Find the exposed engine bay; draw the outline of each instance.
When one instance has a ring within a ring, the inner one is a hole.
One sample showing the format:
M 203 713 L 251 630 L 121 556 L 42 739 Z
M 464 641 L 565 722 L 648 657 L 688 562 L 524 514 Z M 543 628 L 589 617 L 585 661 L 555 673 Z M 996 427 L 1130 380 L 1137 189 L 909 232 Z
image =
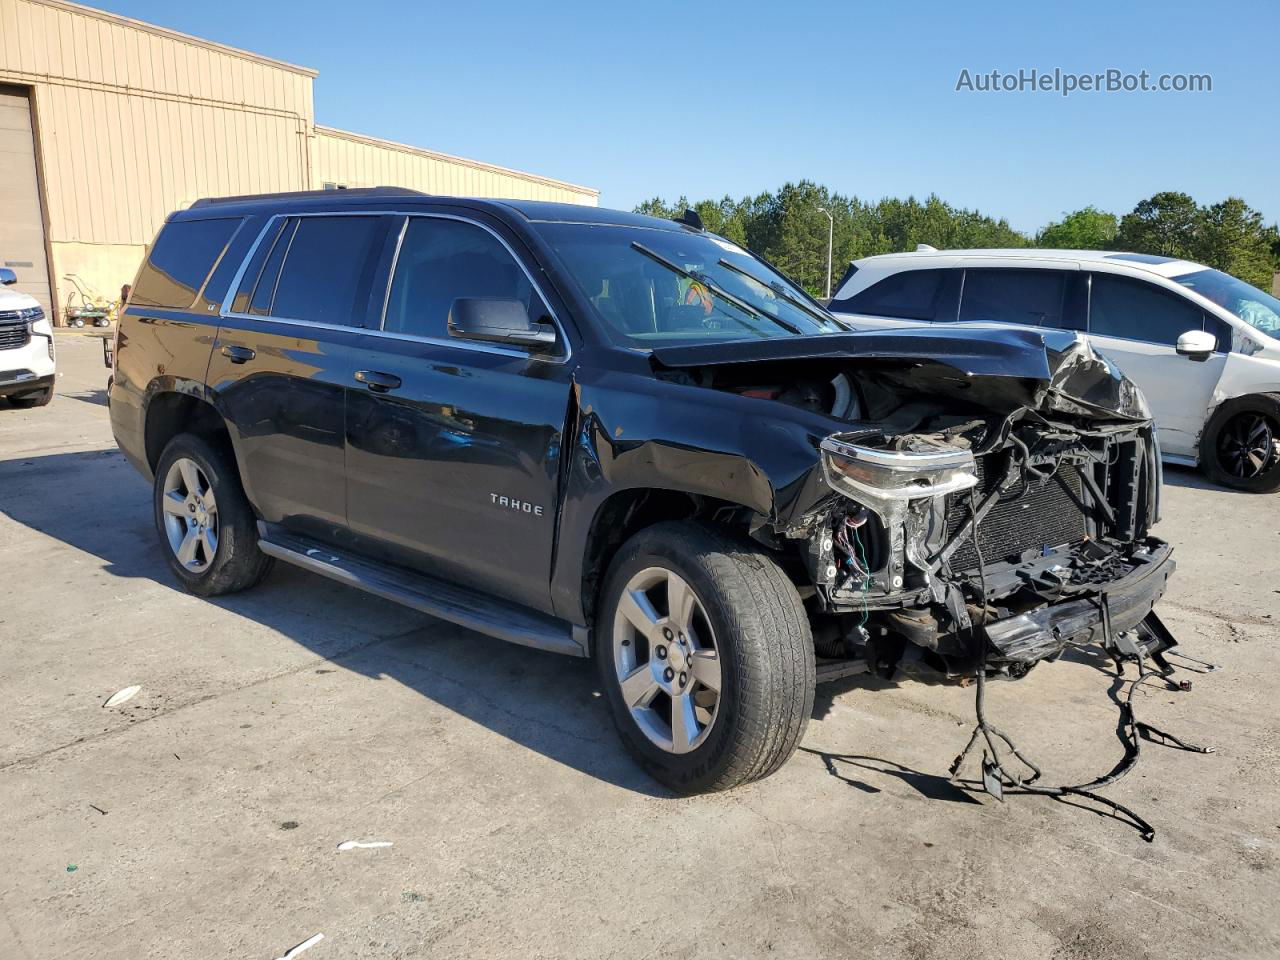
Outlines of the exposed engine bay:
M 1158 518 L 1161 469 L 1155 434 L 1145 403 L 1127 379 L 1082 341 L 1058 353 L 1045 349 L 1043 369 L 1028 369 L 982 357 L 931 361 L 895 355 L 890 334 L 882 351 L 871 348 L 849 356 L 752 357 L 749 361 L 682 366 L 677 376 L 700 386 L 794 406 L 843 424 L 818 440 L 816 478 L 795 510 L 754 528 L 753 536 L 794 559 L 796 583 L 806 592 L 821 673 L 835 677 L 866 670 L 890 679 L 898 670 L 928 670 L 978 685 L 977 726 L 952 775 L 977 741 L 984 745 L 983 786 L 998 798 L 1007 790 L 1090 796 L 1131 820 L 1148 840 L 1153 832 L 1140 816 L 1092 792 L 1122 776 L 1136 763 L 1140 735 L 1200 751 L 1133 719 L 1131 698 L 1121 704 L 1125 760 L 1104 778 L 1067 788 L 1035 785 L 1040 773 L 984 715 L 984 684 L 991 679 L 1017 679 L 1073 646 L 1100 645 L 1122 671 L 1125 661 L 1139 664 L 1139 683 L 1174 672 L 1165 656 L 1176 643 L 1153 611 L 1174 568 L 1171 547 L 1148 532 Z M 998 741 L 1033 774 L 1015 775 L 1000 763 Z
M 875 669 L 892 671 L 906 652 L 951 676 L 971 676 L 980 657 L 995 674 L 1015 678 L 1071 644 L 1101 640 L 1099 598 L 1107 604 L 1111 630 L 1130 631 L 1149 613 L 1173 568 L 1170 547 L 1147 533 L 1156 516 L 1160 467 L 1152 426 L 1136 396 L 1105 409 L 1062 388 L 1082 374 L 1127 384 L 1082 344 L 1066 375 L 1050 380 L 1047 388 L 1025 378 L 964 377 L 942 364 L 823 360 L 770 361 L 697 369 L 692 376 L 704 386 L 799 407 L 847 424 L 819 442 L 821 488 L 813 502 L 791 519 L 758 528 L 755 536 L 800 558 L 819 630 L 819 654 L 830 657 L 864 655 Z

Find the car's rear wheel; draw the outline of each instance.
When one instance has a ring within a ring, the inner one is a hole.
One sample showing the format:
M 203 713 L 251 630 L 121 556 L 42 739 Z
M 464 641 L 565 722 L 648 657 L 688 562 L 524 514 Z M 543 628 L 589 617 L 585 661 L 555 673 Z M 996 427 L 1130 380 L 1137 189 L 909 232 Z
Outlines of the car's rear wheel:
M 229 452 L 194 434 L 180 434 L 171 440 L 160 457 L 155 474 L 154 495 L 155 520 L 169 566 L 188 591 L 205 597 L 238 592 L 258 583 L 271 568 L 271 560 L 258 549 L 256 523 Z
M 47 387 L 34 392 L 11 397 L 9 402 L 16 408 L 24 409 L 44 406 L 49 404 L 53 398 L 54 392 L 53 387 Z
M 804 731 L 812 708 L 815 680 L 814 650 L 806 614 L 795 587 L 770 556 L 748 543 L 692 523 L 662 523 L 642 531 L 623 546 L 610 567 L 594 637 L 598 670 L 621 738 L 640 763 L 659 781 L 682 794 L 725 789 L 770 775 L 792 755 Z
M 1280 394 L 1259 394 L 1226 401 L 1217 411 L 1203 434 L 1201 449 L 1201 459 L 1206 472 L 1211 479 L 1226 486 L 1250 492 L 1267 493 L 1280 490 Z

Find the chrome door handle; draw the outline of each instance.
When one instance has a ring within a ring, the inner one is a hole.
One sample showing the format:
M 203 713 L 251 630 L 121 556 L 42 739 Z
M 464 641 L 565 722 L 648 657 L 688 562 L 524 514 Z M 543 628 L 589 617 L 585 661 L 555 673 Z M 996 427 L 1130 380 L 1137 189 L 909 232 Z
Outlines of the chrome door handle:
M 221 354 L 235 364 L 242 364 L 255 358 L 256 352 L 250 348 L 231 345 L 224 345 L 221 349 Z
M 353 374 L 356 380 L 366 385 L 372 392 L 386 392 L 400 387 L 402 382 L 398 376 L 379 371 L 361 370 Z

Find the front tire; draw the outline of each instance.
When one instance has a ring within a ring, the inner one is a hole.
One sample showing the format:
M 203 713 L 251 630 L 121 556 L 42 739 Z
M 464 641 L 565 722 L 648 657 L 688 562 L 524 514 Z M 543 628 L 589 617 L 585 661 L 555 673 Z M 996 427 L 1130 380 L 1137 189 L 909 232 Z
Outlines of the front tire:
M 205 597 L 234 593 L 256 585 L 269 571 L 273 561 L 259 550 L 255 518 L 240 483 L 234 460 L 229 451 L 193 434 L 179 434 L 168 443 L 157 464 L 153 493 L 155 522 L 169 567 L 188 592 Z
M 1204 432 L 1201 443 L 1201 462 L 1207 475 L 1215 482 L 1235 489 L 1257 493 L 1269 493 L 1280 490 L 1280 394 L 1258 394 L 1233 399 L 1225 402 L 1218 408 Z
M 620 548 L 607 576 L 594 638 L 597 666 L 618 732 L 627 748 L 654 778 L 680 794 L 722 790 L 769 776 L 789 759 L 804 733 L 812 708 L 815 686 L 814 649 L 807 616 L 795 587 L 771 557 L 750 543 L 693 523 L 667 522 L 643 530 Z

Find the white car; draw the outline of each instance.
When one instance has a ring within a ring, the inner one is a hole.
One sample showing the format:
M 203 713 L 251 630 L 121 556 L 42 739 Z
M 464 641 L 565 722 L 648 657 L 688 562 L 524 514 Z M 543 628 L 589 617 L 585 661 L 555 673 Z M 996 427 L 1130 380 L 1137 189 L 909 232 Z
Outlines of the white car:
M 10 268 L 0 268 L 0 397 L 7 397 L 10 404 L 17 407 L 32 407 L 47 405 L 53 397 L 55 377 L 55 351 L 52 327 L 38 301 L 26 294 L 7 288 L 16 283 L 16 276 Z
M 857 330 L 940 322 L 993 323 L 1059 327 L 1085 333 L 1095 349 L 1112 359 L 1144 391 L 1156 422 L 1165 461 L 1200 467 L 1215 481 L 1239 489 L 1262 493 L 1280 489 L 1280 300 L 1221 271 L 1185 260 L 1121 252 L 1013 249 L 939 251 L 923 245 L 915 252 L 868 257 L 851 264 L 831 300 L 829 308 Z

